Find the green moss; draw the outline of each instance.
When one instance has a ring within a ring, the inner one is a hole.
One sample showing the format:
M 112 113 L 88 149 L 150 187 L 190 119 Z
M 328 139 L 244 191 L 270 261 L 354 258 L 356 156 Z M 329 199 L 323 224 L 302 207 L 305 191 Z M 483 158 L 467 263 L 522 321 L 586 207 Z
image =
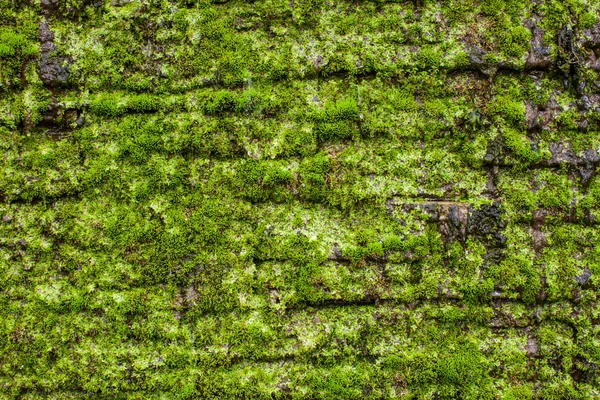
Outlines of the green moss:
M 141 113 L 146 112 L 153 112 L 158 110 L 161 104 L 159 100 L 156 97 L 148 95 L 139 95 L 133 97 L 129 99 L 127 106 L 128 111 Z
M 565 176 L 562 176 L 544 171 L 539 174 L 537 179 L 541 187 L 536 193 L 539 205 L 544 208 L 556 208 L 560 209 L 564 212 L 567 212 L 571 207 L 573 196 L 571 189 L 572 182 Z
M 299 192 L 302 198 L 309 201 L 322 202 L 328 197 L 328 190 L 327 175 L 332 167 L 332 161 L 325 153 L 319 153 L 313 157 L 304 159 L 300 166 L 299 172 L 300 184 Z
M 296 2 L 293 6 L 292 16 L 294 23 L 301 26 L 306 25 L 310 25 L 314 24 L 317 20 L 318 14 L 323 4 L 321 0 L 303 0 Z
M 542 158 L 539 152 L 533 150 L 531 142 L 520 132 L 518 130 L 510 128 L 504 128 L 503 135 L 507 148 L 511 150 L 515 157 L 529 163 L 533 163 L 537 162 Z
M 529 385 L 519 385 L 508 390 L 507 392 L 503 394 L 502 399 L 510 400 L 525 399 L 534 399 L 534 393 L 532 387 Z
M 496 15 L 503 9 L 504 2 L 500 0 L 487 0 L 481 3 L 481 8 L 484 14 L 491 15 L 491 16 Z
M 39 53 L 39 45 L 33 38 L 28 35 L 23 34 L 23 31 L 8 27 L 0 27 L 0 85 L 5 86 L 19 85 L 27 78 L 21 75 L 24 69 Z
M 6 59 L 16 57 L 25 58 L 37 55 L 39 50 L 35 43 L 30 42 L 24 35 L 5 28 L 0 31 L 0 58 Z
M 315 130 L 319 139 L 323 141 L 327 141 L 345 139 L 351 138 L 357 131 L 355 121 L 359 120 L 359 112 L 357 104 L 354 100 L 350 99 L 326 105 L 324 109 L 319 111 L 314 117 L 317 122 Z
M 592 13 L 593 12 L 586 11 L 580 16 L 579 21 L 579 26 L 583 29 L 588 29 L 593 27 L 598 21 L 598 16 Z
M 510 57 L 521 57 L 529 50 L 531 37 L 531 31 L 523 26 L 517 26 L 511 28 L 503 33 L 499 38 L 499 45 L 502 53 Z
M 292 173 L 278 164 L 252 160 L 245 160 L 238 164 L 236 168 L 233 186 L 239 195 L 252 202 L 260 202 L 269 200 L 282 201 L 290 197 L 290 193 L 284 186 L 293 182 L 294 178 Z
M 589 29 L 597 22 L 598 4 L 588 0 L 550 1 L 535 4 L 516 0 L 332 3 L 316 1 L 225 2 L 221 1 L 63 2 L 58 5 L 0 0 L 0 286 L 0 392 L 6 398 L 286 398 L 426 399 L 597 398 L 598 392 L 596 329 L 599 262 L 597 223 L 599 195 L 589 150 L 598 148 L 596 101 Z M 39 78 L 39 22 L 44 19 L 53 27 L 54 45 L 69 66 L 69 87 L 47 87 Z M 543 30 L 552 61 L 559 57 L 559 68 L 523 69 L 531 42 L 530 21 Z M 483 71 L 477 71 L 478 48 L 485 52 Z M 536 112 L 541 126 L 527 128 Z
M 126 112 L 126 105 L 120 102 L 118 96 L 110 95 L 104 95 L 98 97 L 91 101 L 89 107 L 91 112 L 95 113 L 100 115 L 113 117 L 121 115 Z
M 467 53 L 463 51 L 457 53 L 453 60 L 454 66 L 454 68 L 458 69 L 462 69 L 468 67 L 470 64 L 470 59 Z
M 417 59 L 416 65 L 423 69 L 436 69 L 441 67 L 442 61 L 442 57 L 438 50 L 435 48 L 423 46 L 420 50 Z
M 525 120 L 525 105 L 520 101 L 516 101 L 510 97 L 498 96 L 489 104 L 489 113 L 498 121 L 503 121 L 514 126 L 521 126 Z

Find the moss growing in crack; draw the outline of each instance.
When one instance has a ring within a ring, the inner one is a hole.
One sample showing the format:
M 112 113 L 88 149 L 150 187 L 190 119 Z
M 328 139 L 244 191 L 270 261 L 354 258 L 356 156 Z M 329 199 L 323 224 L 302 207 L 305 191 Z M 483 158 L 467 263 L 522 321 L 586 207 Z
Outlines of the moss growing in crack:
M 143 94 L 135 96 L 129 99 L 127 106 L 128 111 L 137 113 L 152 112 L 157 111 L 161 104 L 158 98 L 148 95 Z
M 104 116 L 114 117 L 122 115 L 126 112 L 126 105 L 119 101 L 119 97 L 112 95 L 104 95 L 98 97 L 90 102 L 90 111 L 96 114 Z

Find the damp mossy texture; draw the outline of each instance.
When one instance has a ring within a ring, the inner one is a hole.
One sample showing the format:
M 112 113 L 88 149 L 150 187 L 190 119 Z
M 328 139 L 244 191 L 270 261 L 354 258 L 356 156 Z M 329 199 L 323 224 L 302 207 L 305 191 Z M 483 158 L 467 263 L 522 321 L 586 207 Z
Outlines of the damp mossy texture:
M 600 399 L 600 39 L 599 0 L 254 0 L 0 0 L 0 399 Z

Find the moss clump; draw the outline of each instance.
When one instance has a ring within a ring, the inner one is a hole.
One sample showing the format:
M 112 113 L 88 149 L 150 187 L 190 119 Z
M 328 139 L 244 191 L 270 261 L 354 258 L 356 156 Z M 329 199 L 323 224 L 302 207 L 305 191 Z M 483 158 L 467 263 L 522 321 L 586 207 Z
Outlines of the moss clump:
M 38 56 L 39 52 L 39 44 L 32 38 L 28 35 L 21 33 L 24 31 L 6 27 L 0 27 L 0 59 L 1 63 L 0 70 L 0 85 L 7 86 L 19 85 L 25 81 L 28 63 Z
M 113 93 L 109 94 L 103 94 L 94 98 L 89 104 L 89 109 L 91 112 L 100 116 L 111 117 L 116 117 L 121 116 L 128 112 L 133 113 L 140 113 L 155 112 L 160 108 L 161 104 L 160 100 L 155 96 L 144 94 L 136 95 L 127 97 L 119 93 Z
M 328 191 L 327 176 L 332 167 L 332 160 L 325 153 L 320 153 L 311 158 L 306 158 L 301 164 L 299 170 L 300 185 L 299 192 L 302 198 L 309 201 L 320 202 L 324 202 L 328 196 Z
M 505 128 L 503 135 L 506 146 L 513 154 L 517 158 L 529 163 L 533 163 L 538 162 L 541 158 L 541 154 L 533 150 L 532 144 L 523 133 L 516 129 L 509 128 Z
M 360 116 L 357 104 L 354 100 L 350 99 L 326 105 L 324 109 L 319 111 L 314 117 L 317 122 L 315 130 L 318 138 L 322 141 L 328 141 L 344 139 L 348 139 L 352 137 L 357 130 L 356 122 Z
M 511 28 L 499 36 L 499 45 L 503 54 L 510 57 L 516 57 L 518 58 L 524 55 L 527 50 L 529 50 L 531 37 L 531 31 L 523 26 L 517 26 Z
M 104 95 L 98 97 L 91 101 L 89 107 L 91 112 L 99 115 L 113 117 L 119 116 L 125 113 L 127 109 L 126 105 L 119 101 L 119 97 L 114 95 Z
M 498 121 L 503 121 L 514 126 L 522 126 L 525 120 L 525 106 L 522 101 L 518 101 L 506 96 L 498 96 L 489 106 L 489 114 L 494 117 Z

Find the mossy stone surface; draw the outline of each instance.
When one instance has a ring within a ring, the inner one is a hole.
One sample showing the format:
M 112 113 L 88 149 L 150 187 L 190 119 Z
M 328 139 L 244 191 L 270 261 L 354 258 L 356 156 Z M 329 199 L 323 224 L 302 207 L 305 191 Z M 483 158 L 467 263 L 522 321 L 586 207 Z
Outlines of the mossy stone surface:
M 600 397 L 600 186 L 597 175 L 600 159 L 600 4 L 595 0 L 544 1 L 514 0 L 369 1 L 277 0 L 253 1 L 157 0 L 0 0 L 0 399 L 592 399 Z

